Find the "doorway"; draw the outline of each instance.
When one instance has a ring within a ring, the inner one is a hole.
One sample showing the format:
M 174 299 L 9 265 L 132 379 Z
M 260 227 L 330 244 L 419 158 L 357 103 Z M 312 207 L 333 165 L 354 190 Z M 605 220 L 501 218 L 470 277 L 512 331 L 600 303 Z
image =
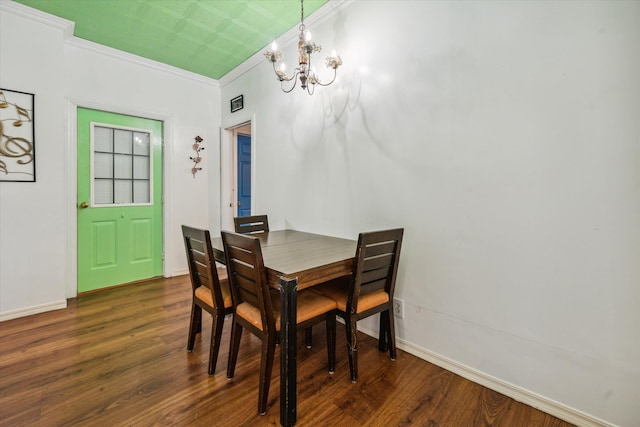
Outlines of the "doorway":
M 222 133 L 221 156 L 221 230 L 234 230 L 233 220 L 234 216 L 246 216 L 251 215 L 255 208 L 255 137 L 253 121 L 248 121 L 225 128 Z

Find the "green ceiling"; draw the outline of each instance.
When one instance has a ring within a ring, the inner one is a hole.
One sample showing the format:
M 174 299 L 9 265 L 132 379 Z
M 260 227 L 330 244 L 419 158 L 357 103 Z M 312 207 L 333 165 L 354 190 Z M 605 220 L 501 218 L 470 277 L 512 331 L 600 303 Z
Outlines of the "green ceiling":
M 220 78 L 290 29 L 296 27 L 300 20 L 300 2 L 296 0 L 14 0 L 17 2 L 66 19 L 75 22 L 74 36 L 216 79 Z M 304 4 L 305 18 L 329 0 L 306 0 Z

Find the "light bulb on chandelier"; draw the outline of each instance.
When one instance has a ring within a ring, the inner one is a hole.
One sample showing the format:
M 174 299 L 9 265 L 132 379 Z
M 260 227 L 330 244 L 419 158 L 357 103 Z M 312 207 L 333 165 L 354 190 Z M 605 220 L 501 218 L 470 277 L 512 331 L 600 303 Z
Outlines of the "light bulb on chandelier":
M 298 66 L 290 76 L 285 73 L 286 65 L 282 62 L 283 56 L 275 41 L 271 45 L 271 49 L 268 49 L 264 54 L 268 61 L 271 62 L 275 73 L 278 79 L 281 83 L 282 90 L 286 93 L 291 92 L 295 87 L 299 78 L 302 89 L 307 91 L 310 95 L 314 93 L 315 85 L 328 86 L 335 81 L 337 74 L 337 69 L 342 63 L 342 59 L 333 50 L 331 56 L 325 57 L 325 64 L 327 68 L 333 69 L 333 78 L 327 83 L 322 83 L 315 71 L 311 66 L 312 53 L 319 52 L 323 48 L 311 41 L 311 33 L 307 31 L 304 22 L 304 11 L 303 0 L 301 0 L 301 23 L 299 27 L 298 54 Z M 286 89 L 284 82 L 294 81 L 288 89 Z M 275 67 L 279 61 L 280 63 L 279 67 Z

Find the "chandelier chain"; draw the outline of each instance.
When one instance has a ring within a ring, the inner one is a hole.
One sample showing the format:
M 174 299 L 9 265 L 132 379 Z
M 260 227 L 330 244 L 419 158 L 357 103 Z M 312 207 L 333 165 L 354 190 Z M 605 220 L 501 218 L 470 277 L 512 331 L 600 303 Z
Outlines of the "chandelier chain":
M 301 0 L 301 14 L 299 30 L 303 33 L 306 27 L 304 24 L 304 0 Z

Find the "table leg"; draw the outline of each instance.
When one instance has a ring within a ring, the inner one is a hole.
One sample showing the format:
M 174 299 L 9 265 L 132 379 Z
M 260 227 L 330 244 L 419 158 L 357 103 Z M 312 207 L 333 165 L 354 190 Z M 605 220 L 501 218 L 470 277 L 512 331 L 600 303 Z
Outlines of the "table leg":
M 297 339 L 296 335 L 297 299 L 297 290 L 298 282 L 296 278 L 290 280 L 281 278 L 279 280 L 281 304 L 280 303 L 281 317 L 281 331 L 280 346 L 281 350 L 280 363 L 280 419 L 281 425 L 286 427 L 295 425 L 297 416 L 297 392 L 296 388 L 297 374 L 297 351 L 296 347 Z

